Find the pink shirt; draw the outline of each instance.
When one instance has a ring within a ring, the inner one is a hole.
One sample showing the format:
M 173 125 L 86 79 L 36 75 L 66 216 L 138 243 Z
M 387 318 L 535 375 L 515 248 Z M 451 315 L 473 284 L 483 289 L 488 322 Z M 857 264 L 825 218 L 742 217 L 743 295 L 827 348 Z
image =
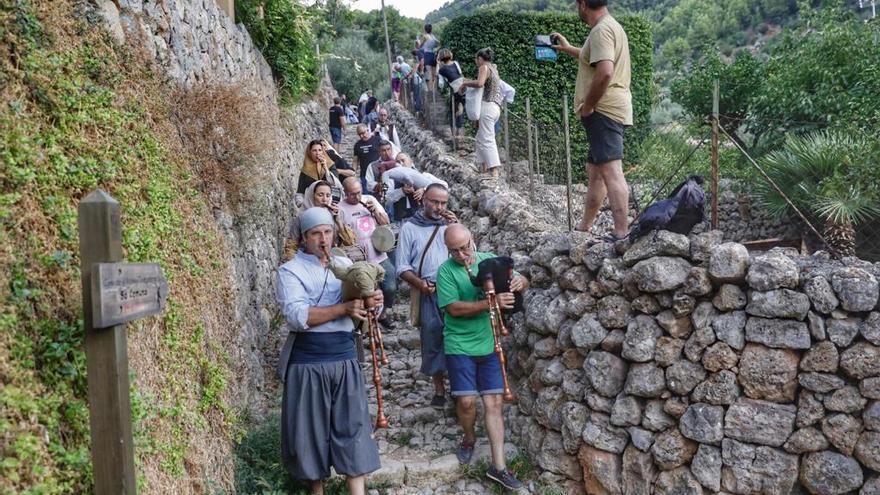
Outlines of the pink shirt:
M 356 238 L 356 244 L 365 250 L 368 262 L 379 263 L 387 259 L 387 254 L 375 250 L 371 238 L 373 232 L 378 224 L 368 209 L 359 203 L 354 205 L 349 204 L 345 201 L 341 201 L 338 206 L 342 214 L 343 222 L 349 226 L 354 231 Z M 362 196 L 362 201 L 375 206 L 377 212 L 385 213 L 384 208 L 371 196 Z

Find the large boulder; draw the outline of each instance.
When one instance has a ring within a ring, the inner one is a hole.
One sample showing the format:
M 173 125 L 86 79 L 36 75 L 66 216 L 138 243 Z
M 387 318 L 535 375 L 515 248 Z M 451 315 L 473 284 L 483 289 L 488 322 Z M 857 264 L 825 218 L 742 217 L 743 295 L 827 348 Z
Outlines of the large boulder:
M 791 435 L 784 445 L 784 449 L 789 453 L 800 454 L 811 452 L 816 452 L 828 449 L 830 444 L 821 431 L 814 427 L 807 427 L 796 431 Z
M 783 445 L 794 429 L 796 409 L 793 405 L 784 405 L 763 401 L 741 398 L 730 406 L 725 417 L 724 434 L 730 438 L 751 443 L 778 447 Z
M 651 449 L 651 452 L 657 465 L 664 470 L 670 470 L 688 463 L 693 457 L 698 447 L 696 443 L 686 438 L 676 429 L 673 428 L 656 436 L 654 444 Z
M 770 319 L 755 317 L 749 317 L 744 331 L 746 341 L 760 343 L 769 347 L 793 349 L 809 349 L 811 344 L 809 329 L 805 323 L 793 320 Z
M 629 247 L 623 257 L 627 265 L 632 265 L 639 261 L 653 257 L 662 256 L 687 257 L 690 251 L 690 241 L 686 236 L 668 231 L 658 231 L 639 239 Z
M 617 454 L 621 454 L 628 443 L 628 435 L 625 429 L 612 426 L 607 415 L 600 413 L 593 412 L 589 417 L 582 433 L 582 437 L 585 443 L 598 449 Z
M 583 474 L 580 464 L 576 458 L 566 453 L 563 446 L 562 436 L 558 432 L 550 431 L 547 434 L 542 444 L 541 451 L 537 458 L 537 462 L 540 467 L 547 471 L 562 475 L 570 479 L 578 480 L 582 478 Z
M 856 460 L 852 458 L 833 451 L 823 451 L 804 455 L 800 477 L 800 481 L 809 492 L 814 494 L 829 495 L 845 494 L 858 489 L 864 481 L 862 469 Z
M 689 439 L 705 444 L 719 445 L 724 436 L 723 432 L 724 410 L 723 406 L 714 406 L 703 403 L 696 403 L 690 405 L 680 420 L 679 426 L 682 434 Z
M 629 445 L 626 449 L 623 455 L 622 480 L 622 493 L 626 495 L 650 495 L 653 493 L 654 485 L 657 474 L 657 469 L 653 462 L 651 454 L 647 452 L 642 452 L 633 445 Z
M 700 444 L 697 452 L 692 461 L 690 468 L 693 475 L 704 487 L 715 492 L 720 491 L 721 487 L 722 453 L 720 448 L 704 444 Z
M 880 293 L 880 288 L 876 279 L 872 274 L 863 269 L 855 267 L 844 267 L 835 271 L 832 275 L 831 283 L 843 309 L 847 311 L 863 312 L 873 310 L 877 304 Z
M 708 268 L 710 277 L 717 283 L 727 283 L 738 284 L 744 281 L 749 264 L 749 256 L 748 251 L 743 245 L 738 243 L 728 242 L 719 245 L 713 248 L 710 254 Z
M 862 431 L 862 424 L 860 420 L 848 414 L 835 414 L 824 418 L 821 422 L 821 428 L 823 433 L 832 445 L 841 452 L 847 455 L 851 455 Z
M 583 365 L 586 377 L 593 389 L 600 394 L 606 397 L 616 397 L 622 390 L 626 381 L 628 367 L 626 362 L 613 354 L 607 352 L 594 350 L 589 353 Z
M 745 343 L 745 329 L 747 318 L 745 311 L 734 311 L 727 313 L 723 313 L 712 320 L 711 325 L 718 339 L 724 342 L 732 348 L 738 350 L 742 350 Z
M 790 454 L 776 448 L 746 444 L 726 437 L 722 442 L 722 487 L 729 492 L 742 495 L 757 493 L 780 494 L 790 494 L 798 478 L 798 456 Z
M 699 364 L 684 360 L 680 360 L 667 368 L 665 372 L 667 387 L 673 392 L 680 395 L 687 395 L 701 382 L 706 378 L 706 370 Z
M 850 318 L 836 319 L 832 318 L 827 320 L 826 324 L 827 338 L 840 348 L 844 348 L 850 345 L 859 332 L 859 320 L 855 318 Z
M 691 397 L 695 401 L 709 403 L 715 405 L 729 405 L 734 403 L 741 395 L 741 389 L 737 382 L 736 376 L 732 371 L 724 370 L 710 375 L 708 379 L 699 384 L 694 390 Z
M 861 434 L 854 451 L 855 458 L 865 466 L 874 471 L 880 471 L 880 433 L 873 431 L 866 431 Z
M 772 252 L 754 258 L 749 267 L 746 279 L 747 283 L 753 288 L 759 291 L 765 291 L 782 288 L 797 288 L 799 280 L 799 271 L 795 262 L 787 256 L 777 252 Z
M 577 348 L 583 351 L 590 351 L 600 344 L 608 334 L 608 330 L 601 324 L 594 313 L 588 313 L 583 315 L 571 328 L 571 341 Z
M 856 379 L 863 379 L 871 377 L 880 376 L 880 347 L 871 344 L 866 342 L 859 342 L 842 352 L 840 358 L 840 366 L 847 375 Z
M 800 366 L 801 370 L 809 372 L 824 372 L 833 373 L 837 371 L 839 362 L 839 352 L 833 343 L 825 341 L 816 344 L 807 352 L 804 355 L 800 362 Z
M 764 292 L 758 291 L 751 291 L 749 294 L 749 301 L 745 311 L 750 315 L 768 318 L 791 318 L 801 320 L 805 318 L 810 308 L 810 303 L 808 297 L 804 294 L 788 289 L 778 289 Z
M 662 330 L 653 317 L 646 315 L 638 315 L 629 323 L 623 343 L 621 355 L 624 359 L 637 362 L 646 362 L 652 360 L 654 355 L 657 339 L 663 335 Z
M 746 295 L 739 286 L 731 284 L 722 284 L 718 290 L 712 301 L 714 306 L 720 311 L 729 311 L 743 309 L 747 303 L 747 299 Z
M 619 395 L 613 404 L 610 419 L 611 424 L 617 426 L 636 426 L 641 423 L 643 406 L 641 400 L 635 397 L 624 395 Z
M 683 285 L 692 267 L 687 260 L 677 257 L 665 257 L 661 256 L 639 261 L 632 269 L 633 281 L 640 291 L 653 293 L 673 290 Z
M 597 317 L 600 323 L 607 329 L 612 329 L 625 328 L 630 320 L 631 317 L 630 304 L 626 299 L 618 295 L 610 295 L 599 300 L 597 306 L 598 315 Z
M 640 397 L 650 398 L 659 397 L 665 390 L 666 385 L 662 368 L 653 363 L 635 363 L 630 366 L 625 385 L 624 390 L 627 394 Z
M 586 445 L 581 446 L 578 456 L 582 470 L 584 486 L 588 493 L 600 495 L 619 495 L 626 492 L 622 491 L 621 468 L 621 456 Z
M 745 348 L 740 359 L 739 368 L 739 381 L 746 395 L 751 398 L 783 403 L 794 402 L 797 385 L 798 353 L 787 349 L 773 349 L 756 344 L 748 344 Z

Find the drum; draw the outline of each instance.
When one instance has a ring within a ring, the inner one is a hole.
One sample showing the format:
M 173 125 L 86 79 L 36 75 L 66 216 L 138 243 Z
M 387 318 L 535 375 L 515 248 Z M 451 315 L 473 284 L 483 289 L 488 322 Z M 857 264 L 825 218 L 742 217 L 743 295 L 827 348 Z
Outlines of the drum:
M 366 252 L 359 246 L 354 245 L 350 246 L 343 246 L 333 247 L 330 251 L 332 255 L 349 258 L 353 262 L 366 261 Z
M 371 236 L 372 243 L 376 251 L 386 253 L 394 250 L 397 246 L 400 226 L 392 224 L 390 225 L 383 225 L 377 226 Z

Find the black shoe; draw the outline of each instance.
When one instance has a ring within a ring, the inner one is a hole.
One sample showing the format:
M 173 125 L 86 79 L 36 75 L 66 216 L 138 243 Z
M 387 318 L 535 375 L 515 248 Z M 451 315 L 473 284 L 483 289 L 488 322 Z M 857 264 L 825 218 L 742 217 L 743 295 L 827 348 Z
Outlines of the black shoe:
M 469 464 L 474 452 L 475 444 L 467 444 L 463 441 L 461 442 L 456 453 L 458 461 L 462 464 Z
M 431 407 L 439 409 L 443 409 L 446 404 L 446 399 L 444 395 L 434 395 L 430 403 Z
M 512 471 L 506 468 L 501 470 L 499 470 L 492 466 L 488 468 L 486 473 L 487 477 L 497 482 L 509 490 L 517 490 L 523 487 L 523 483 L 516 478 L 512 472 Z

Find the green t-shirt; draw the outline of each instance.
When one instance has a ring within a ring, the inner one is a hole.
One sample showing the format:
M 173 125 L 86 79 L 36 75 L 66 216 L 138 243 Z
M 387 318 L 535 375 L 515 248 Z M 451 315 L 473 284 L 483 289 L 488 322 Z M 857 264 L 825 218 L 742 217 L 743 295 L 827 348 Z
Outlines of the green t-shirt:
M 475 316 L 465 317 L 454 317 L 444 310 L 444 345 L 446 354 L 453 354 L 475 356 L 485 356 L 494 352 L 494 339 L 490 324 L 489 311 L 482 312 Z M 440 267 L 437 274 L 436 283 L 438 299 L 438 304 L 441 309 L 454 302 L 476 302 L 486 298 L 483 291 L 472 284 L 465 267 L 459 264 L 452 259 L 448 259 Z M 477 265 L 486 258 L 495 258 L 496 254 L 476 252 L 476 262 L 471 267 L 472 272 L 477 273 Z

